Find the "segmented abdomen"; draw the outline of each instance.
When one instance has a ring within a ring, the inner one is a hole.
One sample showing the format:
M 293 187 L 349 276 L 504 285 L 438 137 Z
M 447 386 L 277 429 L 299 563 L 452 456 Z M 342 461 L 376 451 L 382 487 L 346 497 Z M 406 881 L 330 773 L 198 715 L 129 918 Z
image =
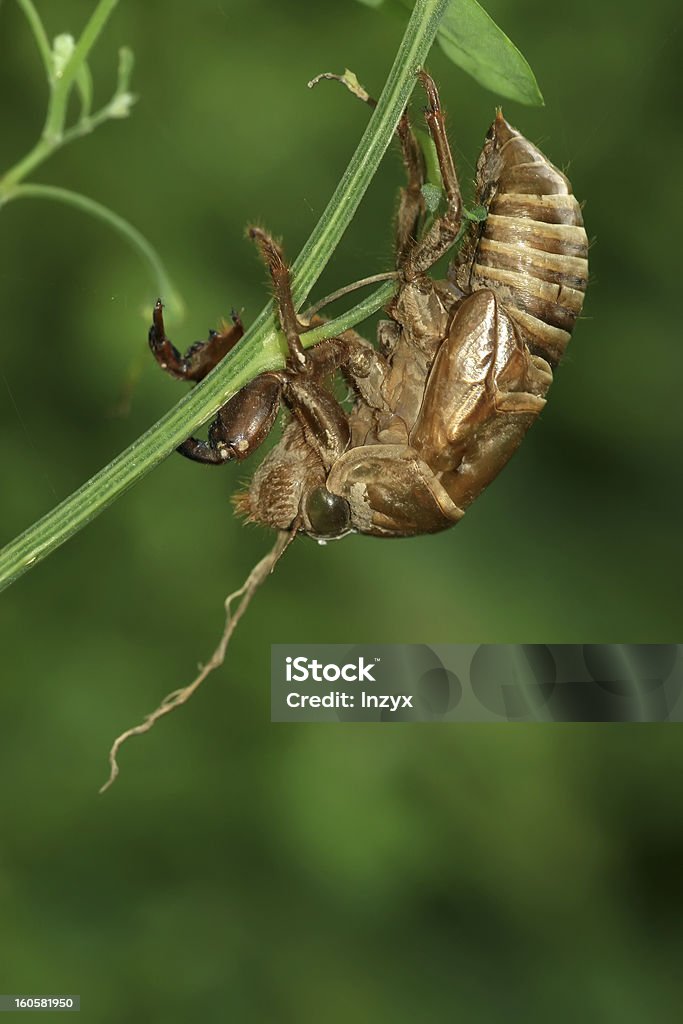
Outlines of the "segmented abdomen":
M 489 210 L 482 232 L 474 232 L 464 249 L 456 271 L 456 282 L 467 292 L 488 288 L 493 290 L 519 328 L 530 349 L 555 363 L 561 359 L 582 307 L 588 272 L 587 254 L 588 244 L 580 207 L 572 192 L 569 180 L 499 114 L 489 133 L 477 166 L 477 197 Z

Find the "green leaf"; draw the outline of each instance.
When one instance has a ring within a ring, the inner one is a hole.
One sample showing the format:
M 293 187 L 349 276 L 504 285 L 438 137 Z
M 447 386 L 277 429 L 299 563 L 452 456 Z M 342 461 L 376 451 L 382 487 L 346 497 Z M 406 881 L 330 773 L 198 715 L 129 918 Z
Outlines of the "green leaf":
M 441 25 L 438 40 L 442 48 L 449 58 L 483 86 L 493 92 L 526 105 L 543 105 L 544 101 L 535 77 L 527 61 L 517 48 L 480 5 L 476 0 L 451 0 Z
M 481 205 L 477 205 L 469 209 L 464 209 L 463 213 L 464 217 L 467 221 L 478 223 L 485 221 L 488 215 L 488 210 L 486 206 Z
M 528 105 L 543 106 L 544 101 L 534 74 L 525 58 L 513 43 L 476 0 L 450 0 L 437 37 L 439 44 L 449 58 L 485 88 L 500 96 Z M 388 8 L 392 4 L 385 4 L 385 0 L 358 0 L 368 6 L 377 7 L 383 4 Z M 413 0 L 401 0 L 405 7 L 413 7 Z
M 421 190 L 428 212 L 432 213 L 437 210 L 442 197 L 442 190 L 436 186 L 428 182 L 422 185 Z

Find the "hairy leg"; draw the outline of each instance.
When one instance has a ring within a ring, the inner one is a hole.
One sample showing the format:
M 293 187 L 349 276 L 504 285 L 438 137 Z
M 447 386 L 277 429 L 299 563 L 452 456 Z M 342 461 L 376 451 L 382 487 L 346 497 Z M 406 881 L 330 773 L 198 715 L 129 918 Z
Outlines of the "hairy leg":
M 404 280 L 411 281 L 423 274 L 446 253 L 456 239 L 462 222 L 462 204 L 458 180 L 446 131 L 444 117 L 437 88 L 433 80 L 425 71 L 420 71 L 420 79 L 428 99 L 425 117 L 430 134 L 435 144 L 446 202 L 446 208 L 443 214 L 436 219 L 428 231 L 408 252 L 401 268 Z

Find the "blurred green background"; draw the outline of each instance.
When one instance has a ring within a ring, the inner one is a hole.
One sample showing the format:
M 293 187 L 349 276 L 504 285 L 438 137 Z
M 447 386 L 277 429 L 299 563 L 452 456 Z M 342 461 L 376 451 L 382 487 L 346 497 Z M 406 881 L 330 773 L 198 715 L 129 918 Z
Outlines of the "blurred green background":
M 120 781 L 100 798 L 110 741 L 190 677 L 213 648 L 223 622 L 222 601 L 270 546 L 269 534 L 234 520 L 229 501 L 246 469 L 214 471 L 171 457 L 97 521 L 0 598 L 0 990 L 9 993 L 81 992 L 86 1020 L 342 1022 L 390 1021 L 679 1021 L 681 931 L 677 900 L 683 851 L 680 731 L 673 726 L 274 726 L 269 723 L 269 659 L 271 642 L 664 642 L 681 640 L 680 168 L 680 5 L 676 2 L 550 5 L 540 0 L 490 0 L 486 7 L 527 55 L 546 98 L 541 111 L 505 103 L 507 117 L 570 173 L 594 243 L 587 305 L 545 413 L 509 466 L 453 531 L 398 543 L 356 537 L 322 548 L 302 539 L 292 547 L 239 626 L 227 664 L 187 706 L 122 751 Z M 108 98 L 121 43 L 136 52 L 134 113 L 62 151 L 33 178 L 82 191 L 127 217 L 159 248 L 187 303 L 186 319 L 167 326 L 182 349 L 237 305 L 249 323 L 268 297 L 265 273 L 243 231 L 250 219 L 268 226 L 295 256 L 315 225 L 366 123 L 367 110 L 334 85 L 305 89 L 315 72 L 351 68 L 378 93 L 403 30 L 401 22 L 351 2 L 317 5 L 299 0 L 198 0 L 194 4 L 122 1 L 92 57 L 97 95 Z M 100 224 L 68 208 L 27 199 L 0 211 L 0 289 L 3 335 L 0 388 L 1 540 L 9 540 L 84 481 L 163 413 L 184 390 L 155 367 L 144 341 L 156 286 L 136 254 Z M 46 85 L 32 39 L 15 2 L 0 6 L 1 159 L 7 168 L 29 149 L 43 124 Z M 386 160 L 316 294 L 391 265 L 391 216 L 402 169 L 395 150 Z M 429 65 L 441 87 L 462 180 L 467 183 L 497 101 L 434 51 Z M 93 7 L 91 0 L 36 0 L 50 33 L 79 30 Z M 127 418 L 112 416 L 136 359 L 141 371 Z

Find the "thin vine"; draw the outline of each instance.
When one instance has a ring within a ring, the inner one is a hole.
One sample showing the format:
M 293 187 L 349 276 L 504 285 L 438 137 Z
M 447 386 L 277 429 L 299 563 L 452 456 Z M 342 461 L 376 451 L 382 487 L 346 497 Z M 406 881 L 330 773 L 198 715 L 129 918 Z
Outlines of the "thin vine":
M 176 315 L 182 313 L 182 302 L 155 248 L 137 229 L 122 217 L 89 197 L 73 191 L 44 184 L 23 182 L 58 150 L 90 134 L 107 121 L 127 118 L 136 99 L 129 87 L 135 58 L 128 47 L 120 48 L 115 90 L 109 101 L 96 111 L 92 110 L 93 95 L 92 78 L 88 64 L 89 55 L 119 0 L 99 0 L 78 41 L 69 33 L 60 33 L 51 44 L 33 0 L 16 0 L 28 22 L 43 64 L 48 90 L 47 110 L 41 135 L 28 153 L 0 176 L 0 207 L 16 200 L 39 198 L 66 203 L 104 222 L 140 253 L 150 268 L 158 289 Z M 68 99 L 75 88 L 80 102 L 79 114 L 75 123 L 67 125 Z

